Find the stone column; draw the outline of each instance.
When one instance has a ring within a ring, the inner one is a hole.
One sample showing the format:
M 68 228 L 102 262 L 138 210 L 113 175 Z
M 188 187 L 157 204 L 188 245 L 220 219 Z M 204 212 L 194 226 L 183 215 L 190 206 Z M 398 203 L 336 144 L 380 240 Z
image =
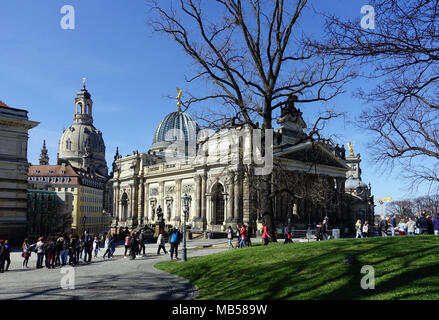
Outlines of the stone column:
M 244 223 L 248 224 L 251 222 L 250 219 L 250 199 L 248 180 L 248 175 L 244 174 L 243 180 L 242 191 L 242 201 L 243 221 Z
M 212 224 L 212 205 L 211 196 L 210 194 L 206 196 L 206 203 L 207 201 L 206 210 L 207 225 L 209 228 Z
M 149 183 L 144 183 L 144 201 L 143 206 L 144 224 L 146 225 L 152 219 L 150 219 L 149 200 Z
M 206 203 L 206 194 L 207 182 L 207 178 L 205 173 L 204 172 L 202 176 L 201 199 L 201 217 L 204 222 L 206 219 L 207 208 Z
M 138 217 L 137 221 L 138 225 L 144 225 L 144 182 L 142 177 L 138 185 L 138 198 L 137 203 L 138 207 L 137 212 L 138 210 Z
M 201 219 L 201 209 L 200 205 L 201 197 L 200 198 L 201 190 L 200 184 L 201 182 L 201 177 L 200 175 L 196 175 L 194 181 L 194 197 L 193 201 L 195 214 L 194 215 L 194 220 L 196 221 Z
M 176 209 L 174 221 L 182 223 L 183 222 L 182 219 L 182 179 L 178 179 L 175 181 L 176 185 L 176 195 L 175 200 L 176 202 L 175 207 Z
M 234 201 L 235 197 L 234 190 L 234 180 L 235 178 L 233 173 L 231 173 L 229 182 L 227 188 L 228 186 L 228 190 L 227 210 L 227 217 L 229 221 L 233 222 L 234 220 Z
M 238 171 L 234 176 L 234 218 L 236 221 L 240 221 L 241 220 L 240 211 L 240 194 L 241 196 L 240 179 L 241 181 Z

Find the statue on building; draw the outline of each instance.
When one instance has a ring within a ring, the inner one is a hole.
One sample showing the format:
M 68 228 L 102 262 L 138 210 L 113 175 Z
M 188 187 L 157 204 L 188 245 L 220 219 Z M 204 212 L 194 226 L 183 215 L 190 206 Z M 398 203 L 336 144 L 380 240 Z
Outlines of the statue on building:
M 350 154 L 348 155 L 351 157 L 355 157 L 353 148 L 353 144 L 351 142 L 347 142 L 349 143 L 347 144 L 349 149 Z

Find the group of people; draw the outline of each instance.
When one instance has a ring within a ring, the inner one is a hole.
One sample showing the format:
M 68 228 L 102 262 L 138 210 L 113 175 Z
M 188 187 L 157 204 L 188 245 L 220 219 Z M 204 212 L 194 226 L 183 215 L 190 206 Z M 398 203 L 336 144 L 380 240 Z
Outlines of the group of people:
M 39 237 L 36 243 L 30 244 L 28 239 L 23 240 L 22 251 L 23 263 L 22 268 L 28 268 L 28 262 L 30 257 L 33 252 L 37 254 L 37 258 L 36 269 L 42 268 L 53 269 L 58 266 L 75 265 L 79 264 L 81 259 L 85 262 L 91 262 L 93 255 L 96 259 L 104 237 L 101 235 L 93 235 L 85 231 L 83 235 L 79 236 L 75 234 L 43 237 Z M 105 240 L 108 251 L 108 257 L 111 258 L 115 248 L 115 239 L 114 235 L 107 234 Z
M 439 215 L 436 215 L 434 219 L 429 215 L 421 214 L 415 221 L 411 218 L 405 219 L 401 219 L 398 223 L 396 215 L 391 218 L 387 217 L 379 222 L 379 230 L 382 236 L 386 236 L 389 228 L 393 237 L 397 231 L 400 235 L 431 234 L 439 235 Z
M 182 239 L 182 234 L 178 228 L 173 228 L 169 231 L 170 253 L 170 257 L 172 261 L 175 254 L 175 259 L 179 260 L 178 259 L 178 247 Z M 161 250 L 163 250 L 166 255 L 167 253 L 165 246 L 165 232 L 161 230 L 157 239 L 157 247 L 158 245 L 157 254 L 159 255 Z
M 229 249 L 247 247 L 251 246 L 251 237 L 253 233 L 253 231 L 250 225 L 241 224 L 237 224 L 239 225 L 236 225 L 236 231 L 234 231 L 232 227 L 228 226 L 227 232 L 228 246 Z M 233 240 L 236 235 L 237 240 L 236 245 L 235 247 L 233 244 Z

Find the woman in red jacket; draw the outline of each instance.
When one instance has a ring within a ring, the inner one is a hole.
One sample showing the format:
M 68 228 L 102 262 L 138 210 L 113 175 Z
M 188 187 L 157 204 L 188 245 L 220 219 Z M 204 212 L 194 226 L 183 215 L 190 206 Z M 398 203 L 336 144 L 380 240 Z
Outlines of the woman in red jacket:
M 264 241 L 264 245 L 268 245 L 270 236 L 267 230 L 267 225 L 265 224 L 263 224 L 263 229 L 262 238 Z

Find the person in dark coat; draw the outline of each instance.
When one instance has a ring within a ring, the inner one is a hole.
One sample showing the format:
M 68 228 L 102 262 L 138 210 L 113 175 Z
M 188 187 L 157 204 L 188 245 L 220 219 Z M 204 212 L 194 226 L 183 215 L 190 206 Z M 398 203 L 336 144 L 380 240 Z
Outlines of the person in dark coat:
M 388 216 L 387 218 L 383 218 L 379 223 L 379 228 L 381 232 L 381 236 L 384 237 L 388 236 L 387 235 L 387 230 L 389 226 L 388 220 L 389 220 Z
M 3 240 L 0 240 L 0 273 L 3 273 L 4 271 L 4 266 L 6 258 L 6 252 L 5 245 Z
M 435 235 L 439 235 L 439 215 L 436 215 L 433 221 L 433 225 L 434 233 Z
M 433 229 L 433 224 L 431 220 L 425 217 L 425 214 L 422 214 L 420 218 L 416 220 L 416 225 L 419 229 L 419 234 L 429 234 L 430 230 Z
M 136 234 L 133 232 L 131 236 L 129 244 L 130 250 L 130 259 L 133 260 L 136 258 L 136 253 L 138 245 L 136 237 Z

